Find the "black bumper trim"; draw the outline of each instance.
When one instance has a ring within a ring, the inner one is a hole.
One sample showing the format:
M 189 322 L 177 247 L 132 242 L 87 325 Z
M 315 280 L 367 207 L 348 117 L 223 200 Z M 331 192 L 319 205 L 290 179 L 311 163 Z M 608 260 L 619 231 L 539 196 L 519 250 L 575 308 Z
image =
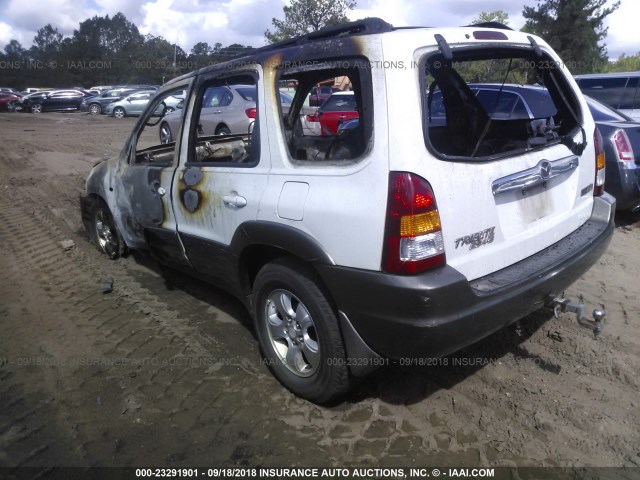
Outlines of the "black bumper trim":
M 607 194 L 595 199 L 592 216 L 583 227 L 541 252 L 512 266 L 470 283 L 461 273 L 447 265 L 416 276 L 401 276 L 337 266 L 315 265 L 331 293 L 340 311 L 344 312 L 361 338 L 375 352 L 388 358 L 433 357 L 446 355 L 475 342 L 542 307 L 551 295 L 559 294 L 591 267 L 606 250 L 614 229 L 615 199 Z M 491 287 L 482 291 L 486 284 Z

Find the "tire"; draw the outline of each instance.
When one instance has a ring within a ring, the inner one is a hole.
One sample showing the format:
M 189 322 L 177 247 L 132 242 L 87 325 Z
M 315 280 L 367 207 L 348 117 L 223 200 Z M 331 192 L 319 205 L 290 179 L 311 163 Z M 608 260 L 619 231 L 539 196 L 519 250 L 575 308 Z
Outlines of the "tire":
M 316 403 L 321 404 L 334 400 L 347 392 L 350 381 L 345 355 L 345 351 L 336 315 L 314 273 L 307 267 L 291 259 L 278 259 L 264 266 L 257 275 L 253 291 L 253 314 L 258 338 L 263 356 L 272 373 L 284 386 L 297 395 Z
M 91 230 L 90 235 L 98 250 L 114 260 L 124 256 L 126 252 L 126 246 L 116 226 L 111 213 L 107 205 L 102 199 L 98 198 L 95 202 L 92 213 Z
M 120 119 L 126 117 L 126 113 L 124 109 L 121 107 L 116 107 L 113 111 L 113 116 Z
M 166 107 L 165 111 L 165 115 L 167 115 L 175 111 L 175 108 L 171 107 Z
M 101 114 L 102 112 L 102 108 L 100 104 L 94 103 L 89 106 L 89 112 L 94 115 Z
M 42 113 L 43 109 L 41 104 L 35 103 L 30 106 L 30 110 L 32 114 L 33 113 L 37 114 Z
M 170 128 L 168 124 L 166 122 L 162 122 L 160 126 L 159 132 L 159 136 L 161 144 L 165 144 L 169 143 L 173 141 L 172 133 Z
M 223 125 L 223 126 L 218 127 L 216 131 L 216 135 L 230 135 L 231 133 L 230 129 L 227 127 Z

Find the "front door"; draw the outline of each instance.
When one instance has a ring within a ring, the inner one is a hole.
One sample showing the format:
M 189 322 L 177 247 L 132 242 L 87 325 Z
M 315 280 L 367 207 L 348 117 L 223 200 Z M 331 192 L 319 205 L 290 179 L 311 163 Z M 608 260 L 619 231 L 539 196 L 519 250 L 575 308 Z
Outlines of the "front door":
M 121 189 L 117 196 L 127 202 L 127 208 L 121 209 L 128 214 L 123 220 L 133 238 L 128 241 L 133 248 L 148 249 L 162 262 L 177 264 L 188 263 L 177 234 L 176 225 L 170 193 L 180 150 L 174 141 L 165 145 L 160 142 L 159 127 L 161 117 L 153 111 L 165 98 L 177 92 L 173 90 L 155 98 L 143 115 L 143 120 L 138 126 L 131 139 L 127 159 L 120 167 Z M 189 86 L 182 84 L 176 90 L 181 91 Z

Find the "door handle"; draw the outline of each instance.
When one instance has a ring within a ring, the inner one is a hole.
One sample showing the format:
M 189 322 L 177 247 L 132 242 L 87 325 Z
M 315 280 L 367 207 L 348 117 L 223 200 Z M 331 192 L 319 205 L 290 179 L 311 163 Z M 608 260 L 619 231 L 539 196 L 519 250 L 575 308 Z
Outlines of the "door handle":
M 223 198 L 223 202 L 227 205 L 237 208 L 241 208 L 247 205 L 246 197 L 245 199 L 244 197 L 237 195 L 224 195 Z

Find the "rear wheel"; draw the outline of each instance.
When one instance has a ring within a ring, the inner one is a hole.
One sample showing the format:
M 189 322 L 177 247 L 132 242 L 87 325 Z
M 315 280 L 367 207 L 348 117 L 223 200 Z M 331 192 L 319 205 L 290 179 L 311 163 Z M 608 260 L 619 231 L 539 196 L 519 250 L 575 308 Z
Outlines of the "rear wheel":
M 92 221 L 92 240 L 94 240 L 99 251 L 105 254 L 110 258 L 114 260 L 124 255 L 126 251 L 126 246 L 116 226 L 111 213 L 105 202 L 101 199 L 97 199 L 93 210 Z
M 38 114 L 42 112 L 42 105 L 40 104 L 35 103 L 30 106 L 30 110 L 32 113 L 36 113 Z
M 116 107 L 113 111 L 114 118 L 115 117 L 120 119 L 125 117 L 126 115 L 126 114 L 125 110 L 121 107 Z
M 313 271 L 302 264 L 289 259 L 280 259 L 266 265 L 259 271 L 254 286 L 254 298 L 253 311 L 259 342 L 267 364 L 276 378 L 293 393 L 316 403 L 325 403 L 346 393 L 349 387 L 349 373 L 346 365 L 345 352 L 337 318 Z
M 230 135 L 231 133 L 230 129 L 224 125 L 217 128 L 216 133 L 218 135 Z
M 89 112 L 92 114 L 96 115 L 101 113 L 102 111 L 100 104 L 98 104 L 94 103 L 89 106 Z

